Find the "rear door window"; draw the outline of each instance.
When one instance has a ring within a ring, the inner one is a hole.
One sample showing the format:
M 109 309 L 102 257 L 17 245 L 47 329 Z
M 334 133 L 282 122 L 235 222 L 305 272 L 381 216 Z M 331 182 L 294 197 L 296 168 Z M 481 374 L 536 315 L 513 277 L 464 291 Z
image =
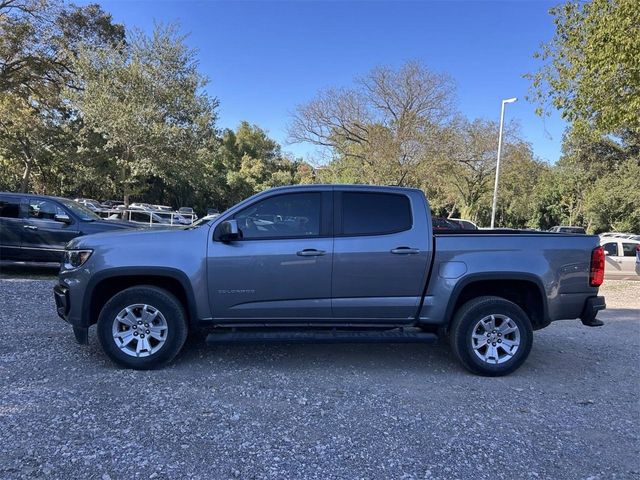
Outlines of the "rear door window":
M 399 194 L 356 192 L 342 192 L 342 221 L 341 230 L 343 235 L 347 236 L 370 235 L 384 235 L 409 230 L 412 226 L 412 218 L 410 201 L 407 196 Z
M 611 256 L 618 256 L 618 247 L 617 242 L 611 242 L 603 245 L 603 247 L 606 253 Z
M 631 243 L 624 243 L 623 241 L 622 245 L 623 249 L 623 255 L 626 257 L 632 257 L 636 256 L 636 249 L 639 244 Z
M 20 218 L 20 198 L 0 198 L 0 218 Z

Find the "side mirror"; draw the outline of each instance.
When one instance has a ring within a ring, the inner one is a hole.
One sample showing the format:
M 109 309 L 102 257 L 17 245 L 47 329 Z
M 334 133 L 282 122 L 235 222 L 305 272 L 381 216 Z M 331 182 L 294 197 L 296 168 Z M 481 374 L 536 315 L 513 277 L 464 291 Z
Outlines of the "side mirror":
M 238 240 L 242 238 L 242 233 L 239 228 L 236 220 L 233 219 L 222 222 L 219 227 L 219 240 L 226 243 Z
M 605 250 L 604 253 L 605 256 L 609 256 L 611 255 L 610 252 L 609 252 Z
M 54 216 L 54 220 L 60 222 L 67 224 L 69 224 L 72 222 L 71 221 L 70 217 L 66 214 L 55 214 Z

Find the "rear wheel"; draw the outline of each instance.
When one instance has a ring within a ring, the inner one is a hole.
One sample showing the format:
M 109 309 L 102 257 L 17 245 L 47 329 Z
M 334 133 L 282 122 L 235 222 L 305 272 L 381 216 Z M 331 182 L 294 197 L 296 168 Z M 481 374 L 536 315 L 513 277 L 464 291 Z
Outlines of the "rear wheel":
M 516 304 L 500 297 L 484 296 L 467 301 L 456 313 L 451 326 L 449 339 L 451 347 L 455 355 L 465 368 L 474 373 L 486 376 L 500 376 L 509 374 L 519 368 L 529 355 L 532 346 L 533 332 L 530 320 L 525 312 Z
M 164 366 L 176 356 L 184 344 L 187 336 L 187 325 L 186 318 L 182 304 L 170 293 L 154 286 L 141 286 L 129 288 L 118 293 L 107 302 L 100 313 L 97 327 L 98 339 L 105 353 L 116 363 L 127 368 L 140 369 L 152 369 Z

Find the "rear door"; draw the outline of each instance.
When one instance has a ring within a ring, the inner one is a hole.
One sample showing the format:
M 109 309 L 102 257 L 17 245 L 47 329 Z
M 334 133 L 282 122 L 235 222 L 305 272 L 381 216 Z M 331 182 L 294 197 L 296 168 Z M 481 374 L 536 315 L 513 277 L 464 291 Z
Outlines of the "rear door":
M 61 262 L 66 243 L 78 235 L 78 224 L 74 217 L 56 201 L 49 198 L 27 197 L 27 217 L 23 226 L 22 247 L 25 259 L 37 261 Z M 57 221 L 55 215 L 64 215 L 69 218 L 69 222 Z
M 10 260 L 16 260 L 20 259 L 21 247 L 21 242 L 24 220 L 21 216 L 21 200 L 19 196 L 3 195 L 0 198 L 0 258 Z
M 357 319 L 363 321 L 408 320 L 415 316 L 422 295 L 431 258 L 431 229 L 425 200 L 421 192 L 407 190 L 405 194 L 389 191 L 344 188 L 334 192 L 335 214 L 335 231 L 332 279 L 332 312 L 335 319 Z

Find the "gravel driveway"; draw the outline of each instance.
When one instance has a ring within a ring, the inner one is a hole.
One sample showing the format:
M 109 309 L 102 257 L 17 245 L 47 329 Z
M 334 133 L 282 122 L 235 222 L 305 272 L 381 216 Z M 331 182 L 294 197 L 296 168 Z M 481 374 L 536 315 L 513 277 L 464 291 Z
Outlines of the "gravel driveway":
M 76 345 L 70 328 L 56 317 L 52 296 L 53 279 L 0 279 L 0 478 L 238 478 L 311 479 L 490 478 L 607 479 L 640 477 L 640 282 L 609 282 L 603 289 L 610 308 L 599 316 L 607 323 L 603 328 L 586 328 L 577 321 L 559 322 L 535 334 L 533 351 L 525 366 L 507 378 L 479 378 L 462 371 L 445 346 L 411 345 L 285 345 L 208 347 L 193 340 L 176 363 L 161 371 L 141 372 L 118 370 L 101 354 L 92 328 L 89 347 Z

